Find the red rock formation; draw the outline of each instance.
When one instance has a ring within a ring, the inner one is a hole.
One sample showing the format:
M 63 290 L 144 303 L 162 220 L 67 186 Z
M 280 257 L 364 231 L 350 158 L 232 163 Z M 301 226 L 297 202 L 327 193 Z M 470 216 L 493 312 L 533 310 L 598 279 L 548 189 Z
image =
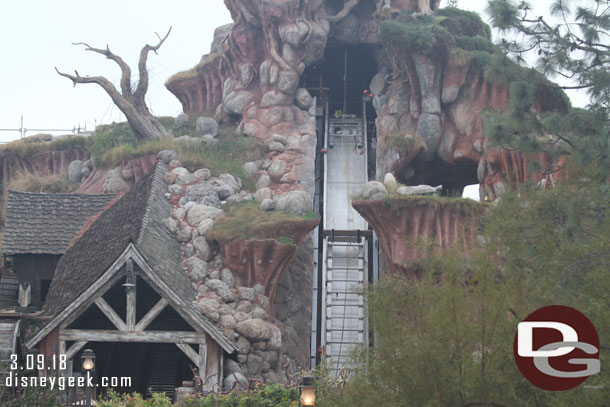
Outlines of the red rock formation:
M 49 151 L 36 153 L 26 157 L 22 157 L 17 154 L 7 154 L 1 159 L 2 184 L 6 186 L 21 172 L 30 172 L 42 175 L 61 175 L 66 174 L 70 162 L 77 160 L 86 160 L 90 157 L 86 151 L 75 148 L 70 150 L 60 151 Z
M 419 197 L 413 199 L 413 203 L 399 209 L 394 209 L 380 200 L 360 200 L 352 201 L 352 205 L 374 229 L 377 235 L 391 273 L 399 273 L 412 274 L 418 272 L 409 267 L 409 261 L 424 258 L 430 254 L 425 245 L 432 244 L 432 253 L 437 256 L 443 252 L 452 249 L 456 245 L 465 252 L 475 246 L 480 213 L 472 204 L 466 204 L 462 202 L 452 203 L 440 203 L 432 199 Z
M 279 282 L 288 269 L 297 252 L 297 248 L 302 242 L 308 233 L 312 231 L 319 223 L 319 219 L 313 219 L 302 222 L 288 224 L 278 230 L 278 236 L 290 237 L 295 244 L 284 244 L 272 239 L 254 240 L 235 239 L 220 243 L 225 266 L 232 270 L 236 276 L 242 280 L 240 285 L 252 287 L 258 283 L 264 287 L 264 295 L 269 298 L 269 306 L 272 313 L 276 290 Z
M 145 156 L 134 158 L 119 166 L 122 180 L 131 186 L 138 182 L 146 173 L 149 169 L 153 167 L 157 159 L 156 154 L 151 154 Z M 110 192 L 104 190 L 104 186 L 107 177 L 111 171 L 115 170 L 114 168 L 106 169 L 95 169 L 74 193 L 97 194 Z M 113 193 L 118 191 L 109 191 Z

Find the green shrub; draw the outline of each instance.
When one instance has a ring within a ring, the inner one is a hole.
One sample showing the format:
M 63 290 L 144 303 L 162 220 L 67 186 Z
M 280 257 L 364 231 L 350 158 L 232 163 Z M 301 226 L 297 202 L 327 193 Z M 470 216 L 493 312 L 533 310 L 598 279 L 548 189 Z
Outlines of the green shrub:
M 299 407 L 299 392 L 298 388 L 286 388 L 278 384 L 270 384 L 253 391 L 241 392 L 232 392 L 228 394 L 216 396 L 212 395 L 201 397 L 196 397 L 190 398 L 180 404 L 180 407 Z
M 62 407 L 60 392 L 56 389 L 52 390 L 46 387 L 27 387 L 22 395 L 18 397 L 13 396 L 10 389 L 4 387 L 4 382 L 0 388 L 0 405 L 3 407 Z

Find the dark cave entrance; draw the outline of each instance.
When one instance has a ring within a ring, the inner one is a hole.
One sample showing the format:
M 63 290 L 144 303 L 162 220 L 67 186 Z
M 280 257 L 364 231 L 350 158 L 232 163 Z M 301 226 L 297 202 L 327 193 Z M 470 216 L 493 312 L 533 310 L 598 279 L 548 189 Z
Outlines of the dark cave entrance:
M 406 185 L 417 185 L 422 184 L 434 186 L 443 185 L 442 196 L 462 197 L 465 187 L 469 185 L 478 184 L 477 169 L 477 164 L 467 161 L 457 163 L 450 166 L 437 157 L 433 161 L 425 162 L 420 155 L 413 162 L 411 166 L 414 170 L 414 175 L 407 179 L 400 177 L 398 179 Z
M 368 88 L 372 78 L 377 72 L 377 64 L 373 48 L 361 45 L 359 46 L 328 46 L 325 50 L 324 59 L 320 62 L 307 68 L 303 74 L 301 86 L 305 88 L 322 103 L 329 102 L 330 112 L 340 110 L 346 113 L 361 116 L 362 110 L 363 91 Z M 371 122 L 375 120 L 376 114 L 370 103 L 367 107 L 367 121 Z

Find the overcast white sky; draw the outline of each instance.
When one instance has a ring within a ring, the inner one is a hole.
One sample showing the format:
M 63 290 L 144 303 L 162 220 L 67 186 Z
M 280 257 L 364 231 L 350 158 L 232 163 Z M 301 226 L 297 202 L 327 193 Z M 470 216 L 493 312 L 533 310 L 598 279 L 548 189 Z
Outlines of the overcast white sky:
M 98 124 L 125 120 L 102 89 L 92 84 L 73 86 L 69 80 L 55 74 L 54 67 L 71 74 L 76 68 L 81 75 L 102 75 L 117 82 L 121 74 L 115 64 L 98 54 L 84 51 L 83 46 L 73 46 L 71 42 L 86 42 L 94 47 L 103 48 L 107 43 L 113 52 L 123 57 L 134 68 L 141 48 L 147 42 L 153 44 L 157 42 L 156 32 L 162 35 L 173 25 L 172 33 L 157 55 L 151 54 L 149 58 L 150 83 L 148 95 L 149 106 L 154 114 L 175 116 L 182 111 L 178 101 L 164 86 L 164 82 L 173 74 L 193 67 L 209 49 L 215 27 L 231 22 L 229 14 L 222 0 L 114 0 L 94 1 L 70 0 L 3 0 L 0 16 L 0 54 L 2 58 L 0 86 L 0 128 L 20 128 L 20 116 L 24 116 L 25 127 L 29 129 L 69 129 L 86 124 L 88 131 Z M 487 2 L 483 0 L 459 0 L 460 7 L 482 12 Z M 19 138 L 19 132 L 0 131 L 0 142 Z

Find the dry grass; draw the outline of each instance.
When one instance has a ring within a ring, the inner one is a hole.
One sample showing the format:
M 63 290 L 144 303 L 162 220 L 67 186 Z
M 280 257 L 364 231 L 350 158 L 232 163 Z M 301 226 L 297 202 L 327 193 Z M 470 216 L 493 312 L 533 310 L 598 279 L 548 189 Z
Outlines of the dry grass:
M 12 190 L 28 192 L 45 193 L 67 193 L 72 192 L 78 188 L 79 184 L 71 183 L 67 178 L 67 176 L 53 175 L 42 175 L 29 172 L 24 172 L 17 175 L 15 179 L 9 183 L 7 190 Z
M 225 209 L 225 213 L 216 221 L 212 229 L 206 233 L 207 236 L 220 242 L 227 241 L 233 239 L 274 239 L 284 244 L 294 244 L 293 240 L 289 237 L 285 236 L 278 236 L 280 228 L 285 230 L 288 224 L 297 224 L 318 216 L 314 214 L 307 214 L 303 216 L 292 215 L 281 211 L 277 211 L 265 212 L 260 209 L 260 203 L 255 201 L 247 201 L 236 204 L 230 205 Z
M 200 75 L 198 69 L 208 64 L 215 62 L 221 55 L 217 53 L 213 53 L 204 56 L 200 62 L 194 67 L 186 71 L 176 73 L 167 80 L 165 84 L 166 86 L 170 87 L 173 83 L 196 78 Z
M 234 128 L 226 126 L 220 126 L 216 145 L 208 145 L 198 139 L 188 142 L 178 142 L 170 138 L 148 142 L 136 145 L 130 142 L 124 142 L 104 150 L 100 148 L 92 150 L 93 158 L 97 168 L 108 168 L 116 166 L 130 159 L 150 154 L 155 154 L 162 150 L 170 149 L 180 152 L 180 162 L 187 168 L 192 171 L 202 168 L 208 168 L 214 176 L 227 173 L 240 177 L 246 190 L 254 190 L 254 181 L 247 177 L 242 167 L 243 163 L 259 159 L 268 152 L 268 146 L 254 138 L 246 137 L 237 133 Z M 125 138 L 123 129 L 119 134 L 123 134 L 120 139 Z
M 91 143 L 90 138 L 79 136 L 74 136 L 70 135 L 62 138 L 56 138 L 52 141 L 37 141 L 27 138 L 23 140 L 19 140 L 0 146 L 0 159 L 4 158 L 10 155 L 16 156 L 22 158 L 31 156 L 37 153 L 49 151 L 66 151 L 76 148 L 84 150 L 87 150 Z

